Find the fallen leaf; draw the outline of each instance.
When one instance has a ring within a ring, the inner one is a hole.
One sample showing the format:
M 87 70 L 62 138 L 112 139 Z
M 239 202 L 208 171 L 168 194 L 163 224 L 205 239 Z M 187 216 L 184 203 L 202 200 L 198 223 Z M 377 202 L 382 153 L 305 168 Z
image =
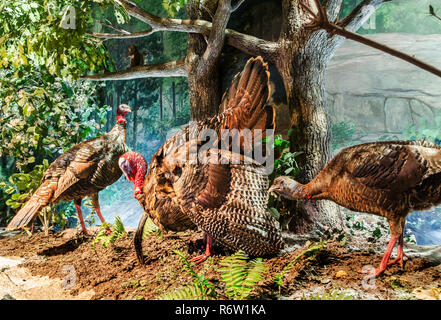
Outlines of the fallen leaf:
M 437 288 L 423 289 L 422 287 L 418 287 L 412 291 L 412 293 L 415 297 L 416 299 L 421 300 L 441 300 L 441 288 Z
M 347 276 L 348 275 L 347 272 L 343 271 L 345 270 L 340 270 L 336 273 L 335 277 L 338 278 L 342 278 Z

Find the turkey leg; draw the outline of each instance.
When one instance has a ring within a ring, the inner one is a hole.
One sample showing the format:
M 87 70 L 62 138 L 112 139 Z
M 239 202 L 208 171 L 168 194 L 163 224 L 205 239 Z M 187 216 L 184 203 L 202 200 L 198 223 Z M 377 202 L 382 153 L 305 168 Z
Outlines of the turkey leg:
M 206 245 L 206 248 L 205 253 L 199 256 L 193 258 L 189 260 L 189 262 L 193 262 L 197 264 L 198 264 L 204 261 L 210 256 L 213 254 L 212 245 L 212 238 L 206 233 L 204 233 L 204 241 Z
M 99 199 L 98 193 L 95 193 L 91 195 L 92 203 L 93 207 L 99 218 L 103 224 L 106 223 L 104 219 L 100 210 Z M 111 235 L 111 230 L 108 225 L 107 227 L 106 225 L 106 229 L 109 235 L 110 233 Z
M 392 261 L 388 262 L 388 266 L 398 263 L 400 264 L 401 268 L 405 267 L 404 266 L 404 257 L 407 257 L 406 253 L 405 255 L 404 252 L 403 248 L 404 242 L 404 237 L 402 232 L 398 240 L 397 257 Z
M 82 199 L 74 199 L 74 205 L 76 209 L 77 213 L 78 216 L 81 224 L 83 233 L 86 237 L 89 236 L 86 228 L 85 225 L 83 218 L 81 209 L 81 205 Z
M 389 264 L 388 264 L 390 257 L 390 256 L 397 241 L 400 237 L 400 235 L 392 235 L 390 240 L 385 251 L 381 261 L 379 265 L 374 272 L 373 272 L 368 275 L 372 278 L 377 277 L 384 272 Z M 367 272 L 361 271 L 359 272 L 361 273 L 365 273 Z

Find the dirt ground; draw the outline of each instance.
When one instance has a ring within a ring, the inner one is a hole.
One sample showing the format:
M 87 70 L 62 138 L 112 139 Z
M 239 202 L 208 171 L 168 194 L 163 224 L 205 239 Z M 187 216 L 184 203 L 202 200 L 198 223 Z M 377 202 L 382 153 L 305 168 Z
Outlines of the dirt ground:
M 72 229 L 47 236 L 40 232 L 30 237 L 24 233 L 0 240 L 0 257 L 17 259 L 22 258 L 23 262 L 19 266 L 34 276 L 43 276 L 59 281 L 59 285 L 74 299 L 156 299 L 165 294 L 190 283 L 191 279 L 173 250 L 177 249 L 187 253 L 190 258 L 200 254 L 203 245 L 201 232 L 166 233 L 159 237 L 154 234 L 146 238 L 143 243 L 146 263 L 143 267 L 137 262 L 133 246 L 133 231 L 127 234 L 106 249 L 98 242 L 92 250 L 92 238 L 85 238 Z M 268 269 L 265 279 L 254 293 L 254 298 L 265 299 L 309 299 L 330 291 L 342 292 L 355 299 L 440 299 L 441 283 L 441 266 L 432 266 L 422 258 L 411 258 L 405 265 L 405 271 L 397 265 L 392 266 L 374 282 L 365 280 L 366 275 L 357 272 L 367 265 L 377 266 L 382 256 L 367 248 L 362 251 L 352 250 L 350 246 L 334 241 L 330 241 L 312 257 L 302 259 L 285 275 L 283 285 L 279 288 L 274 283 L 274 276 L 278 273 L 301 252 L 311 244 L 279 256 L 265 259 Z M 205 276 L 216 286 L 216 291 L 222 292 L 223 284 L 220 280 L 218 264 L 225 254 L 222 249 L 218 250 L 218 254 L 201 264 L 193 266 L 196 272 L 204 272 Z M 11 293 L 2 298 L 16 298 Z

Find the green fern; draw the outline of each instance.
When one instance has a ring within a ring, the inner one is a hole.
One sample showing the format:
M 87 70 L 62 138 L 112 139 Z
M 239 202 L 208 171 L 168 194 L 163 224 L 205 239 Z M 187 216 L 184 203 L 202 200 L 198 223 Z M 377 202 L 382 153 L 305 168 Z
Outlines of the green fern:
M 205 278 L 204 274 L 200 274 L 195 272 L 191 264 L 187 259 L 184 253 L 178 250 L 172 251 L 179 256 L 181 262 L 184 266 L 184 268 L 191 277 L 193 281 L 192 284 L 179 289 L 173 292 L 162 295 L 157 299 L 162 300 L 208 300 L 216 298 L 216 294 L 214 285 L 210 282 L 208 278 Z
M 264 275 L 267 270 L 266 265 L 261 258 L 258 258 L 248 261 L 248 256 L 241 250 L 230 256 L 225 258 L 220 264 L 222 268 L 218 268 L 221 273 L 221 280 L 225 282 L 226 296 L 231 299 L 243 300 L 249 298 L 253 289 L 255 288 L 259 281 L 264 280 Z
M 106 248 L 111 244 L 120 239 L 126 232 L 123 224 L 120 217 L 118 215 L 115 219 L 115 224 L 111 225 L 107 223 L 103 223 L 100 227 L 97 235 L 94 239 L 91 244 L 92 249 L 95 251 L 95 244 L 99 242 L 101 242 L 102 246 Z M 112 232 L 109 236 L 107 229 L 109 226 Z
M 312 296 L 311 295 L 310 300 L 354 300 L 354 297 L 345 293 L 346 292 L 340 292 L 337 290 L 333 290 L 329 292 L 324 293 L 321 297 L 318 293 L 314 296 Z M 306 300 L 306 298 L 304 294 L 303 295 L 303 300 Z
M 156 233 L 159 238 L 162 234 L 162 230 L 160 229 L 156 226 L 151 218 L 148 218 L 146 221 L 145 225 L 144 225 L 142 237 L 143 240 L 147 237 L 151 235 L 156 232 Z
M 320 242 L 312 245 L 308 249 L 304 250 L 298 255 L 290 262 L 286 265 L 282 271 L 274 276 L 274 281 L 277 286 L 280 287 L 283 285 L 285 275 L 294 267 L 294 265 L 298 263 L 303 256 L 305 256 L 309 259 L 311 259 L 318 251 L 322 249 L 326 242 L 325 240 L 324 242 Z

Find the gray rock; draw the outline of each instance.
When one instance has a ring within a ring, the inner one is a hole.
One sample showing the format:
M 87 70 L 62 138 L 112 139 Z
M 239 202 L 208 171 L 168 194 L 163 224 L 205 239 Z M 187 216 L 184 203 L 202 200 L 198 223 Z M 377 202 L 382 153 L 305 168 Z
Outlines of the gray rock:
M 409 63 L 375 49 L 353 41 L 346 40 L 329 63 L 326 75 L 326 92 L 333 97 L 329 102 L 333 107 L 329 109 L 332 122 L 351 121 L 358 127 L 368 132 L 385 131 L 385 122 L 386 120 L 389 132 L 399 132 L 410 122 L 416 122 L 426 114 L 430 119 L 431 111 L 441 109 L 441 79 Z M 404 52 L 435 66 L 441 66 L 441 34 L 426 35 L 387 33 L 365 35 L 369 38 Z M 379 111 L 381 99 L 389 101 L 388 109 L 401 111 L 403 113 L 387 115 L 384 104 Z M 407 99 L 407 111 L 403 99 Z M 399 105 L 393 106 L 393 102 Z
M 399 133 L 406 129 L 413 120 L 411 115 L 409 103 L 408 99 L 398 98 L 388 98 L 386 100 L 384 109 L 386 120 L 386 128 L 388 132 Z
M 433 112 L 430 107 L 429 107 L 424 103 L 418 100 L 414 99 L 410 100 L 410 105 L 412 113 L 412 117 L 413 119 L 415 124 L 418 125 L 422 122 L 427 121 L 428 124 L 434 124 L 433 118 L 434 116 Z

